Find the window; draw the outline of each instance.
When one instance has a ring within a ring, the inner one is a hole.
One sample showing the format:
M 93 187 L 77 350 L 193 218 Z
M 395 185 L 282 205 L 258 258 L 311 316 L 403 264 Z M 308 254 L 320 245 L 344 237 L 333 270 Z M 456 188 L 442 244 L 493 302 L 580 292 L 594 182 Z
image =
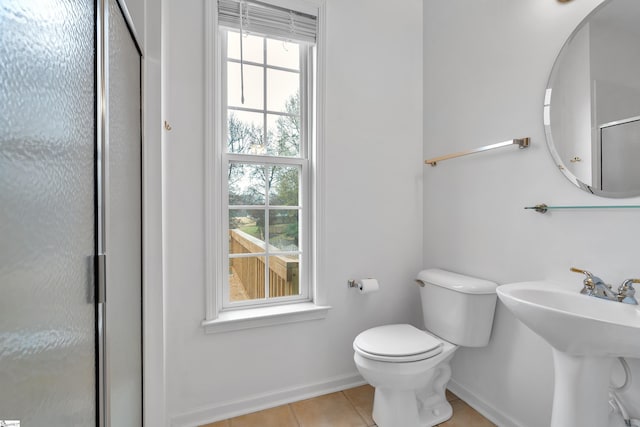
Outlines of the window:
M 309 298 L 307 269 L 308 216 L 309 130 L 310 117 L 307 106 L 310 92 L 307 87 L 312 46 L 302 43 L 284 41 L 266 36 L 249 34 L 241 36 L 239 32 L 222 28 L 223 90 L 227 92 L 223 106 L 225 136 L 222 149 L 223 189 L 227 193 L 223 235 L 228 237 L 224 250 L 228 273 L 223 291 L 223 307 L 228 308 Z
M 209 35 L 218 41 L 214 45 L 210 70 L 213 78 L 207 91 L 215 94 L 209 104 L 214 120 L 209 130 L 210 140 L 209 188 L 208 243 L 208 299 L 206 323 L 219 318 L 221 313 L 241 309 L 272 306 L 313 301 L 314 224 L 312 211 L 316 201 L 316 177 L 317 169 L 315 127 L 315 103 L 317 42 L 317 10 L 313 13 L 302 12 L 262 2 L 230 0 L 218 0 Z

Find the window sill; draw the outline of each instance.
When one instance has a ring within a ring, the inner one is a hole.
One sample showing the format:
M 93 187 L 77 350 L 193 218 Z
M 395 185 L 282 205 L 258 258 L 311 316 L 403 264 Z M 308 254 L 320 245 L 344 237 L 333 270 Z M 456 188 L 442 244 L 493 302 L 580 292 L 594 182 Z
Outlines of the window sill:
M 211 320 L 205 320 L 201 323 L 207 334 L 219 333 L 270 326 L 305 321 L 316 320 L 325 318 L 331 306 L 319 306 L 311 302 L 306 303 L 290 304 L 284 305 L 220 312 L 217 319 Z

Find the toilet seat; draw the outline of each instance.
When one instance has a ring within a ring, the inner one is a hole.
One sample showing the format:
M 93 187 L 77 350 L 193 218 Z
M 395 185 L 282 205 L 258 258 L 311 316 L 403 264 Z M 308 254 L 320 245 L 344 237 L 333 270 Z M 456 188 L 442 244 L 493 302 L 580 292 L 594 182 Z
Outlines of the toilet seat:
M 408 324 L 395 324 L 372 328 L 361 333 L 356 337 L 353 344 L 354 350 L 362 356 L 368 359 L 387 362 L 412 362 L 431 358 L 441 353 L 444 343 L 439 339 Z

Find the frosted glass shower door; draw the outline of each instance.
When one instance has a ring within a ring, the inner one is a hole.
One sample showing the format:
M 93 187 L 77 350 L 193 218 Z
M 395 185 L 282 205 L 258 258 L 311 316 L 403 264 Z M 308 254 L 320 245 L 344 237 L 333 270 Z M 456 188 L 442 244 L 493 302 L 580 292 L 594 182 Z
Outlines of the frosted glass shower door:
M 51 0 L 44 2 L 17 0 L 1 0 L 0 5 L 0 420 L 21 420 L 21 426 L 91 426 L 96 424 L 96 334 L 93 261 L 96 249 L 95 182 L 95 86 L 95 6 L 93 0 Z

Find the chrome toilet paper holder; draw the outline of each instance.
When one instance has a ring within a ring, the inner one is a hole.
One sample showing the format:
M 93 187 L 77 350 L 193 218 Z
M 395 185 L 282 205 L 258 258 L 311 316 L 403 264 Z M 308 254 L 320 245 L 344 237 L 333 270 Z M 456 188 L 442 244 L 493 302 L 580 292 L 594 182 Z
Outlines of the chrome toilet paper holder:
M 352 279 L 348 280 L 348 287 L 357 289 L 361 294 L 375 292 L 379 290 L 379 284 L 377 279 L 371 278 L 362 278 L 360 279 Z

